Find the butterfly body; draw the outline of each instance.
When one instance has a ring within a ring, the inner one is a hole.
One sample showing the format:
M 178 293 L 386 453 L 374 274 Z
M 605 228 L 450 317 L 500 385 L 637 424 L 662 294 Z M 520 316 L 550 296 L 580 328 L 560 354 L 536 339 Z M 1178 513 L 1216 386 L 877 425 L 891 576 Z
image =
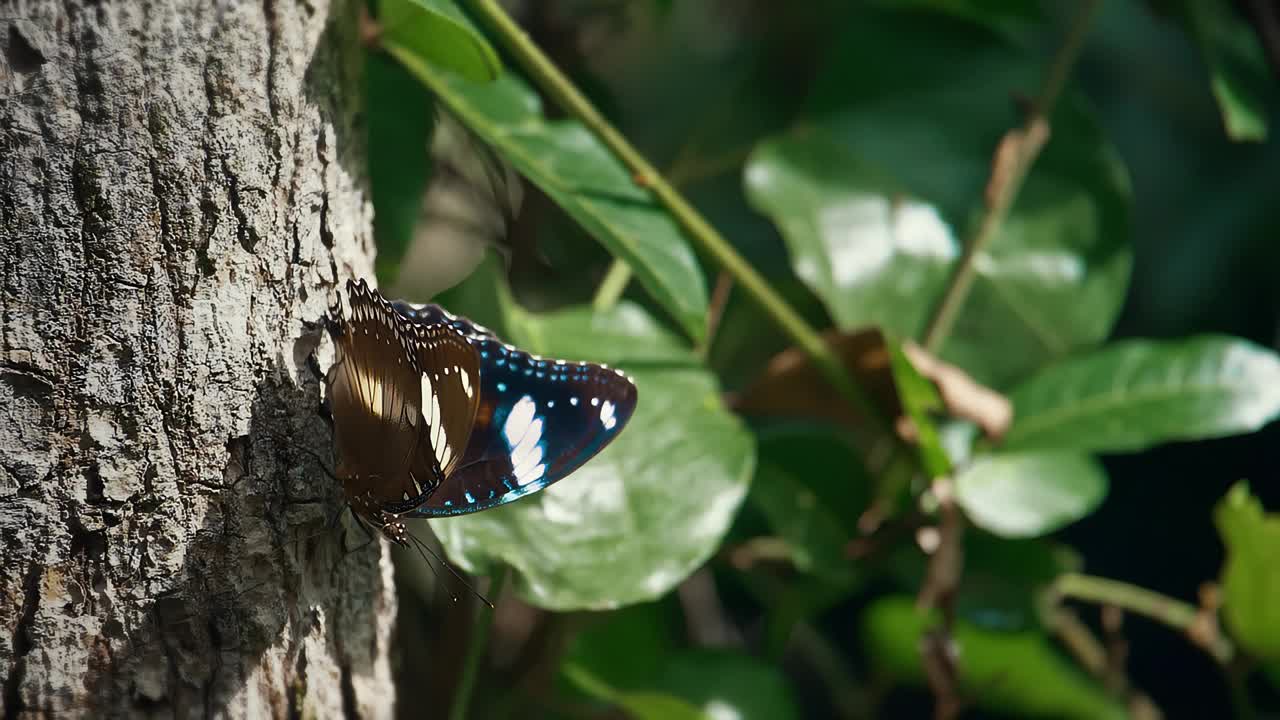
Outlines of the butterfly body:
M 542 358 L 506 344 L 485 328 L 435 306 L 388 301 L 361 280 L 348 282 L 349 318 L 339 309 L 329 325 L 338 355 L 326 379 L 338 453 L 337 473 L 355 516 L 395 542 L 406 542 L 402 517 L 442 517 L 472 513 L 505 504 L 543 488 L 570 474 L 607 445 L 626 425 L 638 400 L 635 386 L 621 372 L 600 365 Z

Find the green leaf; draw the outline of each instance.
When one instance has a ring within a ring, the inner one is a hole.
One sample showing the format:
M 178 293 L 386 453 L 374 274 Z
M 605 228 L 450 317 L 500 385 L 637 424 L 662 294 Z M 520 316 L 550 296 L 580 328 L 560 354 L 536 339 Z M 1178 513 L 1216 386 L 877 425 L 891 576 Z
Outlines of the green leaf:
M 587 130 L 575 121 L 546 121 L 538 98 L 519 78 L 507 73 L 491 84 L 474 84 L 442 72 L 414 58 L 393 51 L 397 58 L 438 96 L 439 100 L 467 126 L 497 150 L 518 171 L 539 188 L 615 256 L 625 261 L 646 290 L 675 318 L 685 332 L 696 341 L 704 337 L 707 293 L 703 274 L 684 235 L 669 214 L 646 191 L 636 185 L 627 169 Z
M 1022 123 L 1009 100 L 1012 93 L 1034 91 L 1042 77 L 1037 62 L 980 25 L 921 13 L 857 13 L 826 72 L 816 82 L 808 126 L 761 143 L 749 160 L 745 179 L 750 202 L 779 226 L 796 273 L 816 291 L 842 329 L 878 324 L 897 337 L 919 337 L 961 253 L 956 229 L 967 230 L 980 211 L 993 153 L 1005 131 Z M 1070 94 L 1054 112 L 1052 136 L 997 237 L 975 260 L 976 278 L 956 326 L 939 355 L 992 387 L 1005 387 L 1045 362 L 1104 339 L 1123 301 L 1132 254 L 1128 243 L 1130 194 L 1125 172 L 1090 115 Z M 928 53 L 901 53 L 901 47 L 930 48 Z
M 1274 80 L 1262 48 L 1252 28 L 1237 15 L 1230 2 L 1223 0 L 1184 0 L 1181 5 L 1185 21 L 1200 48 L 1210 73 L 1212 91 L 1217 102 L 1227 135 L 1235 141 L 1265 141 L 1268 129 L 1267 106 L 1273 91 Z
M 737 718 L 741 720 L 786 720 L 799 717 L 790 687 L 776 668 L 757 659 L 731 651 L 699 650 L 680 653 L 669 658 L 655 679 L 653 688 L 642 690 L 622 690 L 610 685 L 581 664 L 569 662 L 561 670 L 571 682 L 588 695 L 622 707 L 634 718 L 658 720 L 692 718 L 715 720 L 722 718 Z
M 1231 489 L 1215 510 L 1215 520 L 1226 549 L 1227 557 L 1222 579 L 1223 591 L 1223 614 L 1233 639 L 1255 657 L 1268 661 L 1280 661 L 1280 604 L 1276 600 L 1280 595 L 1280 522 L 1280 515 L 1265 513 L 1259 500 L 1251 494 L 1247 483 L 1239 482 Z
M 1273 689 L 1280 690 L 1280 662 L 1271 662 L 1263 665 L 1263 672 L 1265 676 L 1269 681 Z
M 681 699 L 664 694 L 651 692 L 625 692 L 614 689 L 580 665 L 567 665 L 562 670 L 566 677 L 585 693 L 591 696 L 623 708 L 629 716 L 637 720 L 712 720 L 693 705 Z
M 811 423 L 780 423 L 760 428 L 757 433 L 761 463 L 766 463 L 802 483 L 816 498 L 816 502 L 838 527 L 850 534 L 856 531 L 858 520 L 870 501 L 873 483 L 847 430 L 829 424 Z
M 1082 564 L 1078 555 L 1069 547 L 1042 540 L 1009 540 L 977 530 L 968 530 L 964 538 L 964 569 L 956 599 L 958 613 L 979 628 L 1006 631 L 1040 627 L 1042 609 L 1041 596 L 1061 573 L 1080 570 Z
M 887 7 L 908 8 L 914 7 L 935 12 L 951 14 L 984 24 L 1010 35 L 1025 29 L 1042 20 L 1043 13 L 1038 5 L 1021 0 L 876 0 L 877 3 Z
M 397 55 L 410 55 L 422 62 L 447 70 L 474 81 L 488 81 L 497 78 L 503 69 L 497 53 L 480 32 L 451 0 L 378 0 L 379 40 L 383 48 Z
M 399 65 L 380 53 L 365 53 L 365 104 L 368 121 L 368 153 L 371 193 L 375 214 L 374 230 L 377 249 L 377 274 L 386 283 L 395 277 L 402 259 L 413 238 L 415 229 L 422 214 L 423 197 L 431 170 L 429 144 L 433 116 L 431 95 Z
M 496 298 L 507 339 L 533 353 L 575 360 L 607 361 L 629 371 L 639 390 L 638 408 L 624 432 L 605 450 L 570 477 L 521 501 L 473 515 L 431 521 L 450 558 L 469 571 L 478 573 L 498 561 L 516 570 L 518 591 L 528 602 L 552 610 L 613 608 L 662 596 L 701 564 L 716 550 L 747 492 L 755 461 L 754 437 L 723 406 L 715 376 L 684 358 L 671 336 L 636 307 L 624 304 L 603 315 L 579 307 L 547 315 L 530 313 L 514 305 L 491 264 L 442 301 L 452 310 L 475 317 L 460 300 L 468 298 L 492 305 Z M 599 328 L 609 328 L 608 342 L 587 343 L 586 339 Z
M 821 502 L 816 494 L 805 486 L 805 481 L 767 462 L 761 462 L 757 469 L 750 496 L 753 506 L 766 518 L 774 533 L 785 542 L 790 552 L 792 562 L 799 571 L 820 575 L 838 581 L 847 581 L 852 577 L 853 569 L 845 553 L 846 546 L 851 538 L 825 503 Z
M 999 536 L 1013 538 L 1035 537 L 1055 531 L 1090 514 L 1107 495 L 1108 477 L 1095 460 L 1086 454 L 1067 451 L 1047 452 L 1002 453 L 979 456 L 956 476 L 957 499 L 970 519 L 977 525 Z
M 1014 422 L 1004 441 L 1005 449 L 1074 449 L 1084 451 L 1135 451 L 1170 441 L 1217 437 L 1250 432 L 1269 422 L 1280 410 L 1280 356 L 1245 340 L 1222 336 L 1202 336 L 1178 341 L 1131 340 L 1118 342 L 1096 351 L 1052 365 L 1011 391 L 1015 408 Z
M 979 629 L 964 621 L 958 621 L 953 635 L 957 651 L 960 692 L 985 709 L 1014 717 L 1077 718 L 1090 720 L 1128 717 L 1123 705 L 1059 654 L 1045 636 L 1036 632 L 997 632 Z M 911 598 L 892 595 L 877 601 L 863 614 L 861 636 L 867 657 L 879 669 L 902 682 L 924 688 L 926 680 L 920 651 L 926 632 L 937 624 L 936 614 L 927 615 L 917 611 Z
M 639 604 L 606 613 L 588 614 L 585 618 L 590 624 L 575 636 L 566 651 L 563 666 L 575 665 L 589 669 L 595 677 L 613 687 L 634 688 L 651 687 L 660 675 L 664 665 L 679 646 L 684 632 L 683 622 L 678 605 L 665 600 L 656 602 Z
M 718 650 L 697 650 L 682 652 L 670 659 L 656 685 L 657 689 L 684 699 L 700 708 L 708 719 L 735 718 L 742 720 L 786 720 L 799 717 L 791 689 L 778 668 L 755 658 L 735 652 Z

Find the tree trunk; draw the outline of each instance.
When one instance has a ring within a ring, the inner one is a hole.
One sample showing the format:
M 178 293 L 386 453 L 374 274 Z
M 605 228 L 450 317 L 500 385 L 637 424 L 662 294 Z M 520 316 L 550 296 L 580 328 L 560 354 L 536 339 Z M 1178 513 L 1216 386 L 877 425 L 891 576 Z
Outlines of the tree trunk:
M 340 491 L 307 448 L 328 458 L 328 431 L 316 413 L 320 386 L 304 362 L 321 337 L 315 328 L 340 278 L 370 274 L 371 234 L 358 112 L 360 64 L 356 17 L 360 2 L 183 0 L 16 0 L 0 9 L 0 403 L 0 659 L 3 717 L 232 716 L 389 716 L 393 699 L 388 647 L 395 606 L 388 555 L 381 543 L 346 553 L 364 539 L 325 526 L 341 505 Z

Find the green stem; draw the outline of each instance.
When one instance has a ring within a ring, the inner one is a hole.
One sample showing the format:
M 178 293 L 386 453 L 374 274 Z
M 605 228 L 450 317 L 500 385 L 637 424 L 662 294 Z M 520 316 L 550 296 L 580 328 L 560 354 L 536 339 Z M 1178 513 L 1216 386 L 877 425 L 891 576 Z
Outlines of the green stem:
M 1053 590 L 1058 596 L 1117 607 L 1129 612 L 1146 617 L 1188 634 L 1192 633 L 1199 619 L 1200 611 L 1196 606 L 1147 589 L 1119 581 L 1076 573 L 1067 573 L 1058 577 L 1053 584 Z M 1218 634 L 1202 643 L 1207 651 L 1223 666 L 1230 664 L 1235 656 L 1234 648 L 1229 639 Z
M 631 276 L 631 270 L 625 261 L 615 258 L 598 288 L 593 300 L 593 308 L 597 311 L 606 311 L 615 306 L 625 290 Z
M 469 707 L 480 666 L 488 646 L 488 638 L 494 615 L 494 608 L 482 604 L 477 610 L 474 630 L 469 642 L 455 699 L 449 715 L 450 720 L 465 720 L 468 716 Z M 505 565 L 495 570 L 490 577 L 488 593 L 494 603 L 499 601 L 507 573 Z
M 966 300 L 975 276 L 976 259 L 997 236 L 1048 136 L 1047 120 L 1057 101 L 1075 64 L 1100 0 L 1090 0 L 1081 3 L 1067 36 L 1056 54 L 1040 93 L 1030 111 L 1016 141 L 1015 154 L 1006 168 L 1001 167 L 998 152 L 993 167 L 993 175 L 988 188 L 988 207 L 954 271 L 947 287 L 927 327 L 923 341 L 925 348 L 931 352 L 938 352 L 950 333 L 961 308 Z M 1005 141 L 1013 138 L 1012 132 Z
M 541 51 L 522 28 L 505 12 L 497 0 L 471 0 L 470 5 L 492 29 L 537 85 L 563 109 L 590 129 L 633 173 L 637 184 L 650 190 L 692 240 L 720 265 L 813 362 L 831 385 L 859 412 L 884 433 L 891 432 L 888 422 L 848 373 L 836 355 L 806 322 L 733 247 L 730 243 L 715 230 L 591 104 Z

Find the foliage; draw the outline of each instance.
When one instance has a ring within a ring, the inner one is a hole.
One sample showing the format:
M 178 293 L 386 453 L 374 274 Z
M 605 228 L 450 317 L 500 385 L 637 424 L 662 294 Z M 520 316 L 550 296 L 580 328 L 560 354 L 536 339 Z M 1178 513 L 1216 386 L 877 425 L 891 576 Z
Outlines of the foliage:
M 519 32 L 492 0 L 381 0 L 375 9 L 381 32 L 367 59 L 370 159 L 381 275 L 434 272 L 404 263 L 429 179 L 431 116 L 447 111 L 538 191 L 513 220 L 505 248 L 436 300 L 535 353 L 619 365 L 636 379 L 641 403 L 623 436 L 571 478 L 506 508 L 431 523 L 450 560 L 471 573 L 513 572 L 515 593 L 540 638 L 495 670 L 512 674 L 511 689 L 472 699 L 479 712 L 503 713 L 533 702 L 549 716 L 718 717 L 889 716 L 924 699 L 943 717 L 963 707 L 999 717 L 1121 717 L 1152 702 L 1170 711 L 1199 685 L 1237 689 L 1206 694 L 1204 715 L 1246 714 L 1280 688 L 1277 521 L 1247 489 L 1173 466 L 1125 475 L 1115 464 L 1149 462 L 1170 444 L 1263 433 L 1280 412 L 1280 357 L 1270 348 L 1276 296 L 1263 293 L 1264 260 L 1280 261 L 1273 239 L 1280 213 L 1259 188 L 1280 183 L 1272 143 L 1244 153 L 1232 142 L 1263 142 L 1278 94 L 1252 20 L 1224 1 L 1157 3 L 1168 15 L 1120 3 L 1059 5 L 970 0 L 747 5 L 739 18 L 718 4 L 553 2 L 526 7 Z M 1175 485 L 1221 501 L 1213 514 L 1227 554 L 1203 534 L 1179 548 L 1210 557 L 1195 577 L 1166 581 L 1150 572 L 1094 582 L 1080 571 L 1114 566 L 1129 537 L 1174 519 L 1207 526 L 1206 501 L 1165 508 L 1153 499 Z M 1074 619 L 1097 602 L 1170 624 L 1172 656 L 1208 650 L 1223 675 L 1171 680 L 1141 669 L 1148 637 L 1133 635 L 1134 673 L 1097 658 L 1122 645 L 1128 626 L 1102 636 Z M 1159 77 L 1184 104 L 1129 87 L 1172 61 L 1204 64 L 1201 76 Z M 1221 566 L 1221 625 L 1211 592 L 1203 609 L 1157 594 L 1210 580 Z M 1235 282 L 1254 289 L 1254 305 L 1226 298 L 1219 318 L 1202 307 Z M 1187 217 L 1199 231 L 1168 238 L 1166 216 Z M 1121 517 L 1118 536 L 1089 535 L 1101 517 Z M 1270 304 L 1270 323 L 1250 323 L 1240 309 Z M 633 143 L 668 170 L 657 174 L 630 154 Z M 609 118 L 588 113 L 563 71 Z M 1153 39 L 1176 30 L 1176 51 Z M 946 307 L 958 308 L 954 324 L 938 322 Z M 453 649 L 474 661 L 485 647 Z

